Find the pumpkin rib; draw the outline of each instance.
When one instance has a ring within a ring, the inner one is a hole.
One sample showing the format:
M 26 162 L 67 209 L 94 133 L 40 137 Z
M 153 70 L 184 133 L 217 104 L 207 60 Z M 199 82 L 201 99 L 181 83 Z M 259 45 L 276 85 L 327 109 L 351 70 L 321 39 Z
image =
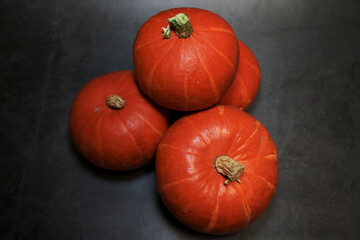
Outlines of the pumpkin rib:
M 218 108 L 218 112 L 219 116 L 222 116 L 218 118 L 217 118 L 219 122 L 219 126 L 221 126 L 220 129 L 219 134 L 220 144 L 222 148 L 223 148 L 224 143 L 223 145 L 224 140 L 223 135 L 223 129 L 222 125 L 223 127 L 222 117 L 224 113 L 224 109 L 223 106 L 221 106 Z
M 131 140 L 137 150 L 142 161 L 144 160 L 143 155 L 141 149 L 137 143 L 136 144 L 136 139 L 132 134 L 126 125 L 123 121 L 120 116 L 116 116 L 121 120 L 117 121 L 123 126 Z
M 263 156 L 263 157 L 259 155 L 258 157 L 250 159 L 243 159 L 237 160 L 240 162 L 249 162 L 258 160 L 263 158 L 266 159 L 276 159 L 276 157 L 277 159 L 276 154 L 269 154 L 271 155 Z M 231 158 L 235 159 L 238 159 L 240 154 L 237 155 Z
M 104 107 L 100 108 L 100 106 L 98 112 L 95 107 L 95 111 L 94 112 L 90 112 L 92 113 L 88 116 L 89 118 L 93 116 L 91 115 L 93 115 L 100 111 L 100 110 L 104 110 L 102 109 L 106 107 L 105 105 Z M 81 128 L 83 124 L 84 124 L 88 121 L 84 121 L 78 126 Z M 75 137 L 79 134 L 76 133 L 72 135 L 76 136 Z M 78 119 L 82 117 L 78 116 L 75 118 Z
M 104 144 L 102 130 L 103 132 L 104 124 L 103 125 L 105 114 L 109 113 L 108 112 L 104 112 L 101 116 L 101 117 L 102 118 L 98 119 L 97 128 L 97 135 L 96 139 L 98 139 L 98 148 L 100 152 L 99 157 L 100 162 L 105 162 L 103 161 L 104 149 Z
M 200 137 L 202 138 L 203 142 L 207 144 L 211 144 L 211 140 L 209 139 L 204 138 L 203 133 L 202 135 L 200 128 L 198 126 L 197 127 L 195 123 L 188 118 L 183 119 L 187 121 L 195 128 L 195 129 Z
M 233 152 L 237 150 L 238 149 L 232 149 L 235 147 L 242 141 L 242 135 L 238 132 L 237 131 L 236 136 L 234 142 L 234 144 L 231 144 L 229 151 L 229 152 Z
M 188 80 L 188 76 L 186 72 L 184 74 L 184 89 L 185 105 L 185 110 L 188 110 L 189 108 L 189 103 L 188 90 L 187 92 L 188 88 L 187 84 Z
M 150 126 L 150 128 L 160 136 L 160 139 L 163 135 L 160 130 L 159 130 L 152 124 L 147 120 L 145 118 L 142 114 L 138 113 L 134 114 L 145 123 L 149 126 Z
M 182 207 L 182 212 L 184 215 L 188 214 L 188 212 L 192 209 L 190 208 L 194 208 L 192 207 L 197 204 L 196 201 L 193 201 L 189 202 L 186 206 Z
M 91 122 L 91 121 L 93 118 L 98 112 L 94 111 L 88 118 L 84 120 L 84 122 L 79 125 L 77 133 L 73 136 L 78 139 L 82 137 L 78 137 L 81 135 L 82 129 L 86 124 L 87 123 Z
M 212 168 L 207 168 L 199 172 L 188 177 L 185 177 L 170 183 L 168 183 L 158 187 L 160 192 L 164 192 L 169 190 L 170 188 L 171 187 L 176 185 L 179 184 L 183 183 L 190 180 L 195 179 L 195 180 L 199 178 L 199 177 L 203 175 L 211 169 L 213 168 L 211 167 Z
M 240 61 L 244 63 L 245 63 L 254 70 L 255 70 L 255 72 L 259 75 L 261 75 L 261 73 L 258 67 L 257 67 L 249 62 L 245 60 L 240 57 L 239 60 Z
M 190 8 L 189 7 L 185 8 L 187 9 L 187 15 L 190 16 Z
M 250 101 L 251 98 L 250 97 L 248 93 L 247 88 L 245 84 L 244 78 L 240 72 L 239 77 L 242 81 L 240 81 L 241 89 L 241 93 L 244 98 L 246 101 Z
M 242 55 L 240 54 L 239 62 L 240 61 L 241 61 L 246 64 L 254 70 L 255 70 L 256 74 L 257 73 L 260 77 L 261 75 L 260 66 L 259 68 L 258 63 L 254 64 L 251 63 L 247 61 L 243 58 L 241 57 Z M 251 50 L 246 44 L 239 40 L 238 39 L 238 44 L 241 45 L 245 46 L 245 50 L 246 49 L 250 50 L 251 55 L 255 56 L 253 52 Z M 255 59 L 256 63 L 257 61 L 256 57 Z
M 274 194 L 275 192 L 275 190 L 276 186 L 264 178 L 260 176 L 256 175 L 253 176 L 257 176 L 256 177 L 263 180 L 267 185 Z
M 266 146 L 270 143 L 268 142 L 266 143 L 265 139 L 268 140 L 270 139 L 268 138 L 266 138 L 261 141 L 260 142 L 259 150 L 258 155 L 259 157 L 257 161 L 261 161 L 263 159 L 276 160 L 277 162 L 277 151 L 275 148 L 274 152 L 271 153 L 265 156 L 260 157 L 263 152 L 264 148 L 266 148 Z
M 257 157 L 257 158 L 248 159 L 244 160 L 245 159 L 237 160 L 241 163 L 242 162 L 250 162 L 255 161 L 261 159 L 261 157 Z M 238 155 L 232 158 L 236 159 L 234 158 L 238 157 Z
M 230 60 L 229 58 L 228 58 L 210 43 L 210 41 L 209 41 L 204 37 L 198 34 L 192 33 L 196 36 L 202 39 L 211 49 L 217 53 L 229 64 L 232 69 L 233 69 L 234 73 L 236 73 L 237 69 Z
M 159 23 L 163 23 L 163 21 L 155 16 L 150 17 L 148 20 L 150 20 L 155 21 Z
M 209 231 L 213 230 L 214 227 L 218 217 L 219 207 L 220 190 L 220 184 L 218 184 L 218 188 L 216 196 L 215 208 L 214 208 L 210 221 L 208 225 L 204 230 L 205 232 L 209 232 Z
M 239 153 L 237 154 L 233 157 L 232 158 L 237 160 L 240 161 L 249 161 L 247 157 L 248 157 L 248 155 L 245 151 L 245 153 Z M 257 159 L 256 157 L 255 159 Z
M 194 128 L 197 132 L 200 137 L 204 143 L 210 145 L 208 146 L 212 146 L 211 144 L 211 140 L 209 139 L 205 139 L 202 133 L 201 132 L 200 128 L 197 127 L 192 121 L 187 118 L 184 118 L 184 120 L 188 121 Z M 213 157 L 212 156 L 211 152 L 208 151 L 208 148 L 207 148 L 203 151 L 206 152 L 209 156 Z
M 177 14 L 175 14 L 170 10 L 172 9 L 168 9 L 166 12 L 170 14 L 171 17 L 175 16 Z
M 248 138 L 249 139 L 246 139 L 242 146 L 235 150 L 238 150 L 236 151 L 244 149 L 247 145 L 247 144 L 253 136 L 257 133 L 259 129 L 260 123 L 257 119 L 255 122 L 256 127 L 252 133 Z
M 145 46 L 146 46 L 157 41 L 161 41 L 163 38 L 161 34 L 160 36 L 162 37 L 156 38 L 151 40 L 136 46 L 137 47 L 133 50 L 138 50 Z M 167 39 L 167 42 L 164 42 L 163 46 L 164 45 L 165 45 L 169 43 L 169 41 L 173 40 L 171 39 Z
M 158 149 L 161 149 L 165 147 L 169 147 L 180 151 L 185 154 L 190 155 L 197 157 L 201 157 L 199 155 L 194 153 L 194 152 L 185 151 L 184 149 L 170 144 L 160 143 L 158 147 Z
M 277 154 L 273 153 L 275 154 L 271 154 L 263 157 L 263 158 L 268 159 L 276 159 L 277 158 Z
M 207 74 L 209 78 L 209 82 L 215 98 L 217 100 L 214 102 L 218 102 L 220 98 L 218 91 L 217 92 L 215 81 L 212 75 L 209 71 L 203 60 L 200 55 L 199 50 L 196 48 L 195 47 L 193 41 L 190 41 L 192 46 L 194 50 L 195 55 L 196 55 L 199 60 L 201 64 L 201 66 L 205 72 Z
M 124 98 L 122 91 L 122 87 L 118 88 L 113 88 L 113 85 L 117 84 L 115 83 L 117 82 L 121 82 L 126 85 L 126 81 L 128 78 L 127 74 L 123 74 L 119 79 L 118 77 L 115 81 L 113 78 L 106 79 L 109 83 L 109 87 L 107 84 L 105 88 L 104 85 L 99 83 L 100 87 L 102 88 L 104 93 L 109 93 L 109 95 L 113 95 L 113 94 L 117 95 L 121 93 L 122 96 L 120 97 Z M 125 98 L 127 98 L 127 96 L 128 92 L 125 92 Z M 109 106 L 107 104 L 107 100 L 105 100 L 105 106 Z M 104 98 L 107 99 L 108 95 Z M 109 75 L 110 77 L 112 73 L 110 73 Z
M 273 192 L 275 189 L 275 185 L 270 182 L 265 178 L 254 173 L 252 170 L 248 169 L 247 170 L 247 174 L 251 175 L 265 182 Z
M 92 136 L 95 134 L 96 134 L 96 129 L 95 131 L 91 131 L 87 139 L 86 146 L 87 144 L 87 149 L 93 149 L 93 146 L 92 148 L 90 139 L 96 139 Z M 103 114 L 98 114 L 94 120 L 95 121 L 87 121 L 91 124 L 96 126 L 99 120 Z M 94 159 L 89 159 L 92 161 L 94 161 Z M 96 154 L 99 155 L 101 154 Z M 98 157 L 97 155 L 96 157 Z
M 244 227 L 244 228 L 248 226 L 249 226 L 251 219 L 251 212 L 252 212 L 248 202 L 247 201 L 243 192 L 242 186 L 240 185 L 239 185 L 236 187 L 235 188 L 237 191 L 242 197 L 240 198 L 243 206 L 244 211 L 245 209 L 246 219 L 246 223 Z
M 251 217 L 251 212 L 252 212 L 250 207 L 246 199 L 247 198 L 242 198 L 242 202 L 244 207 L 245 210 L 246 208 L 246 223 L 245 227 L 249 226 L 252 216 Z
M 172 49 L 176 43 L 175 40 L 174 43 L 170 46 L 172 47 L 168 47 L 164 54 L 158 58 L 157 62 L 153 65 L 152 69 L 149 74 L 147 86 L 148 90 L 147 88 L 149 94 L 152 95 L 152 88 L 151 90 L 153 79 L 153 75 L 156 69 L 161 62 L 165 57 Z
M 96 87 L 92 88 L 95 89 L 97 89 L 95 90 L 100 92 L 99 89 L 102 89 L 102 92 L 106 92 L 110 89 L 106 87 L 104 87 L 104 86 L 101 82 L 105 81 L 108 82 L 113 82 L 107 77 L 110 77 L 108 76 L 112 74 L 110 73 L 111 74 L 106 74 L 104 79 L 103 77 L 103 81 L 96 81 L 95 84 L 96 82 Z M 121 79 L 118 80 L 120 81 L 124 79 L 125 78 L 121 78 Z
M 212 31 L 217 32 L 228 33 L 232 35 L 234 35 L 234 32 L 228 29 L 219 27 L 202 28 L 201 28 L 201 27 L 196 29 L 199 31 L 209 32 Z

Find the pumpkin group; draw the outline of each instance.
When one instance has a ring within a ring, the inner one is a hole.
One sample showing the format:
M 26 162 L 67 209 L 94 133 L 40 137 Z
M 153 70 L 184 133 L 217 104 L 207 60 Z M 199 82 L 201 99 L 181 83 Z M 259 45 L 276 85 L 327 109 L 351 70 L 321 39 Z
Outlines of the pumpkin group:
M 249 47 L 239 40 L 230 25 L 218 15 L 206 10 L 195 8 L 175 8 L 160 12 L 149 19 L 139 29 L 133 47 L 134 71 L 123 70 L 105 74 L 86 83 L 76 96 L 73 102 L 70 114 L 70 132 L 75 145 L 84 157 L 99 167 L 112 170 L 126 171 L 141 167 L 156 158 L 155 172 L 157 189 L 166 206 L 183 223 L 200 232 L 221 235 L 239 231 L 250 225 L 266 209 L 274 195 L 277 182 L 278 170 L 277 149 L 268 131 L 259 121 L 244 111 L 253 101 L 259 89 L 261 73 L 257 59 Z M 173 117 L 181 113 L 180 117 L 170 126 L 171 112 Z
M 103 168 L 113 170 L 129 170 L 137 168 L 149 162 L 154 158 L 157 145 L 169 125 L 169 118 L 165 110 L 156 105 L 141 92 L 136 84 L 132 71 L 118 71 L 106 74 L 96 78 L 86 83 L 76 96 L 73 102 L 70 117 L 70 132 L 74 142 L 78 149 L 84 157 L 96 165 Z
M 239 56 L 238 44 L 236 36 L 230 25 L 218 15 L 206 10 L 194 8 L 177 8 L 160 12 L 152 17 L 142 25 L 137 34 L 133 47 L 134 69 L 136 79 L 144 92 L 157 103 L 167 108 L 180 111 L 191 111 L 203 109 L 212 106 L 221 99 L 232 82 L 237 71 Z M 180 14 L 190 22 L 190 26 L 184 24 L 185 32 L 189 30 L 189 35 L 182 36 L 176 27 L 178 19 L 172 19 Z M 169 38 L 164 37 L 162 33 L 162 27 L 167 24 L 167 20 L 171 25 Z
M 166 205 L 177 218 L 187 225 L 201 232 L 216 234 L 226 234 L 241 230 L 253 222 L 265 210 L 274 194 L 277 181 L 277 173 L 278 167 L 276 146 L 265 127 L 257 120 L 242 110 L 227 106 L 217 106 L 207 110 L 185 116 L 175 122 L 168 130 L 159 144 L 156 156 L 156 177 L 157 187 L 161 197 Z

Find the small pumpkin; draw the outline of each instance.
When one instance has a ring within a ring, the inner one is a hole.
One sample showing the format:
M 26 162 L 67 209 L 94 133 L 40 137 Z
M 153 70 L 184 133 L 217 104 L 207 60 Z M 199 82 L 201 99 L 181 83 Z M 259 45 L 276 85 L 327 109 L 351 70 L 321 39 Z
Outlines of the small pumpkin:
M 249 225 L 262 214 L 269 204 L 274 195 L 277 182 L 278 170 L 277 149 L 269 133 L 263 125 L 253 117 L 240 109 L 229 106 L 216 106 L 209 109 L 188 115 L 177 120 L 166 132 L 158 147 L 156 158 L 156 179 L 157 187 L 161 197 L 165 204 L 174 215 L 185 224 L 198 231 L 218 235 L 232 233 L 243 229 Z
M 246 110 L 250 105 L 252 103 L 258 92 L 260 84 L 261 74 L 260 68 L 256 57 L 249 47 L 244 43 L 242 41 L 238 40 L 240 54 L 238 68 L 235 78 L 231 85 L 227 91 L 218 104 L 229 105 Z
M 76 96 L 73 102 L 69 122 L 71 135 L 76 146 L 84 157 L 96 165 L 103 168 L 113 170 L 130 170 L 141 166 L 151 161 L 154 157 L 158 143 L 169 126 L 169 120 L 166 112 L 141 93 L 134 78 L 132 70 L 123 70 L 106 74 L 96 78 L 86 83 Z
M 167 108 L 180 111 L 191 111 L 203 109 L 211 106 L 220 100 L 235 77 L 239 59 L 238 45 L 236 35 L 231 27 L 225 20 L 215 13 L 206 10 L 195 8 L 174 8 L 159 13 L 153 16 L 142 25 L 137 34 L 133 47 L 134 73 L 141 89 L 156 102 Z M 168 22 L 168 28 L 163 28 Z

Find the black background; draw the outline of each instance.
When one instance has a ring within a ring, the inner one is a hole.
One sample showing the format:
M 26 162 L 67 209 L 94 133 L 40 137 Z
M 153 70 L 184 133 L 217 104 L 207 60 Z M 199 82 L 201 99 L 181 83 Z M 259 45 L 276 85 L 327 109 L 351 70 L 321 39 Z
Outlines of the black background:
M 174 1 L 120 0 L 41 0 L 25 1 L 1 0 L 0 5 L 0 153 L 0 239 L 218 239 L 219 237 L 198 233 L 184 226 L 170 214 L 159 198 L 155 186 L 154 163 L 131 172 L 121 173 L 106 171 L 95 167 L 82 158 L 72 144 L 68 127 L 68 119 L 72 101 L 78 90 L 89 80 L 105 73 L 122 69 L 132 69 L 132 45 L 139 27 L 151 16 L 164 9 L 183 6 L 204 8 L 219 14 L 231 24 L 239 38 L 251 48 L 257 57 L 262 70 L 262 80 L 259 93 L 249 112 L 267 127 L 278 148 L 279 158 L 279 180 L 276 194 L 266 212 L 246 230 L 219 239 L 360 239 L 360 6 L 359 1 L 315 0 L 294 1 L 286 0 L 249 1 L 227 0 Z

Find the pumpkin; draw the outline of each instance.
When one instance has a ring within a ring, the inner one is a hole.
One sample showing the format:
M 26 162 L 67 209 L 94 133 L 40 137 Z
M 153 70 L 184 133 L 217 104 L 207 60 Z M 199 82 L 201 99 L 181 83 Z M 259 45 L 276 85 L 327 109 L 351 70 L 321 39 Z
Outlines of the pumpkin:
M 239 58 L 237 38 L 232 28 L 225 20 L 215 13 L 206 10 L 194 8 L 176 8 L 160 12 L 149 19 L 142 25 L 137 34 L 133 47 L 134 73 L 141 89 L 156 102 L 167 108 L 180 111 L 191 111 L 203 109 L 211 106 L 220 100 L 234 79 L 237 69 Z M 161 29 L 169 22 L 168 28 Z
M 269 133 L 261 123 L 249 114 L 237 108 L 230 106 L 216 106 L 209 109 L 190 114 L 177 120 L 168 130 L 159 144 L 156 156 L 156 182 L 159 193 L 166 206 L 179 220 L 195 230 L 206 233 L 220 235 L 236 232 L 248 226 L 263 213 L 274 195 L 277 182 L 278 170 L 277 149 Z
M 76 146 L 82 155 L 94 164 L 105 169 L 116 170 L 130 170 L 141 166 L 151 161 L 154 157 L 158 143 L 167 129 L 169 124 L 167 113 L 163 109 L 156 105 L 144 95 L 140 91 L 133 76 L 133 72 L 129 70 L 123 70 L 106 74 L 96 78 L 86 83 L 76 96 L 73 102 L 71 110 L 69 123 L 71 136 Z
M 229 88 L 218 104 L 229 105 L 240 108 L 244 110 L 248 108 L 253 101 L 258 91 L 260 84 L 261 73 L 259 65 L 256 57 L 251 50 L 246 44 L 239 40 L 238 41 L 240 54 L 238 68 L 236 75 L 234 80 Z

